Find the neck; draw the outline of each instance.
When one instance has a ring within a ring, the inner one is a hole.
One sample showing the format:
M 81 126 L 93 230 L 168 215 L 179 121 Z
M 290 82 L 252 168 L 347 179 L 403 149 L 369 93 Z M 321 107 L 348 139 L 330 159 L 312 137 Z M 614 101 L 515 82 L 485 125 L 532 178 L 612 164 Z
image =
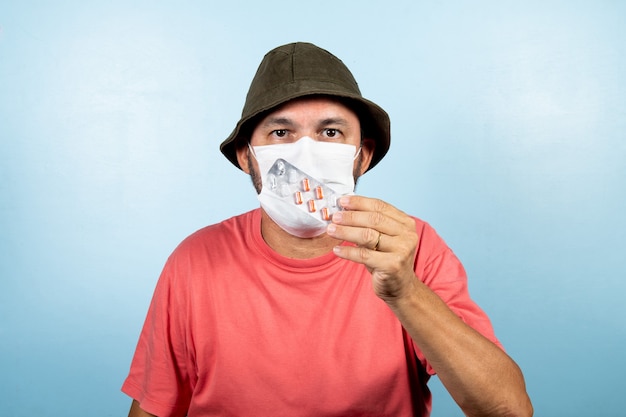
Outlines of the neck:
M 325 232 L 321 235 L 311 238 L 302 238 L 289 234 L 281 228 L 266 214 L 264 210 L 261 210 L 262 215 L 261 222 L 261 231 L 264 241 L 275 251 L 283 256 L 296 259 L 308 259 L 324 255 L 331 251 L 333 247 L 342 242 L 329 236 Z

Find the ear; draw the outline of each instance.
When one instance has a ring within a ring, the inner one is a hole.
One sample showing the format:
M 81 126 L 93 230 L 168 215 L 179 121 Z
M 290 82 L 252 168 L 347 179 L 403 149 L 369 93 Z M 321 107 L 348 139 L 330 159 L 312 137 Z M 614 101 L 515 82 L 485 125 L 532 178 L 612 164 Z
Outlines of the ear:
M 250 171 L 248 154 L 250 151 L 248 147 L 249 146 L 243 146 L 241 145 L 237 147 L 236 151 L 237 159 L 238 163 L 241 168 L 246 174 L 250 174 Z
M 374 153 L 375 145 L 375 140 L 367 138 L 363 138 L 361 142 L 361 156 L 362 160 L 361 163 L 361 171 L 358 175 L 363 175 L 369 167 Z

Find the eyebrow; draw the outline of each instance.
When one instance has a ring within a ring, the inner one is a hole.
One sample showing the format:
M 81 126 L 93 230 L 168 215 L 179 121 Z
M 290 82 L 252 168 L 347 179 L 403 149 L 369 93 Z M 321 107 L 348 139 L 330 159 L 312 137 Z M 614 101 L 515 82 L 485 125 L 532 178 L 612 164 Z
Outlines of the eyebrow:
M 284 117 L 271 117 L 267 119 L 262 123 L 263 126 L 268 127 L 279 125 L 280 126 L 292 126 L 295 124 L 291 119 Z
M 344 126 L 348 125 L 348 121 L 342 118 L 327 118 L 322 120 L 321 120 L 319 124 L 321 126 L 335 125 Z

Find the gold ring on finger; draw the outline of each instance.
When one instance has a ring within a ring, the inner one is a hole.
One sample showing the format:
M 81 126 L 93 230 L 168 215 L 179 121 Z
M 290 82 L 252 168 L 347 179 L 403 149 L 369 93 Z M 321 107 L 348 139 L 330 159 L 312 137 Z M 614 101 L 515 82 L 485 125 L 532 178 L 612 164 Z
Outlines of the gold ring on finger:
M 380 231 L 376 242 L 373 248 L 372 249 L 373 251 L 377 251 L 379 246 L 382 234 Z

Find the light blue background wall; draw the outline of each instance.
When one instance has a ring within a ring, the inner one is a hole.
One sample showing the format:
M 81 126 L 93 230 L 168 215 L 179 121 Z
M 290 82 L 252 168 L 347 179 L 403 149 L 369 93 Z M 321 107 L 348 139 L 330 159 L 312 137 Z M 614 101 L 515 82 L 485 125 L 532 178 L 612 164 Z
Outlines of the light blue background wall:
M 0 5 L 0 414 L 4 416 L 125 416 L 130 401 L 118 391 L 126 373 L 157 276 L 168 254 L 184 236 L 203 226 L 257 206 L 248 178 L 228 164 L 217 150 L 218 143 L 229 134 L 240 113 L 247 87 L 265 51 L 294 40 L 312 41 L 332 51 L 351 67 L 365 95 L 385 107 L 393 119 L 393 145 L 387 158 L 361 181 L 359 193 L 383 199 L 432 223 L 467 266 L 473 296 L 491 316 L 500 339 L 524 370 L 538 416 L 623 416 L 626 330 L 626 248 L 626 3 L 618 1 L 385 1 L 249 2 L 175 1 L 3 1 Z M 460 415 L 435 378 L 435 417 Z

